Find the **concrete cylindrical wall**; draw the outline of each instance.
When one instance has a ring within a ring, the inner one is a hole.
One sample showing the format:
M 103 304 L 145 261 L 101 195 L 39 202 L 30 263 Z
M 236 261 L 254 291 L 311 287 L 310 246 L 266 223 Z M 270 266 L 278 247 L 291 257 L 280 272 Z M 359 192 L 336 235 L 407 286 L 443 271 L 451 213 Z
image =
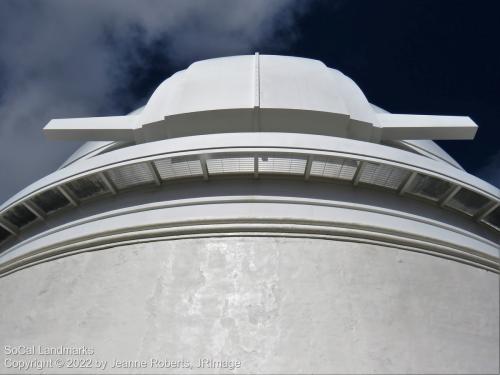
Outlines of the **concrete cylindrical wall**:
M 200 360 L 229 361 L 226 365 L 242 363 L 234 372 L 299 373 L 497 373 L 499 369 L 499 310 L 498 277 L 496 273 L 432 255 L 398 249 L 388 246 L 308 238 L 248 237 L 214 237 L 153 241 L 68 256 L 19 270 L 0 279 L 0 326 L 3 363 L 36 358 L 74 358 L 107 361 L 106 371 L 112 373 L 132 371 L 112 367 L 115 361 L 144 361 L 146 368 L 137 362 L 122 364 L 135 366 L 135 372 L 221 372 L 220 364 L 205 361 L 202 368 L 198 367 Z M 5 354 L 5 345 L 56 347 L 88 347 L 94 354 L 55 356 Z M 193 366 L 185 369 L 159 367 L 167 360 Z M 65 366 L 45 371 L 72 372 Z M 15 369 L 2 366 L 3 373 L 13 373 Z M 83 372 L 96 372 L 95 368 L 79 368 Z

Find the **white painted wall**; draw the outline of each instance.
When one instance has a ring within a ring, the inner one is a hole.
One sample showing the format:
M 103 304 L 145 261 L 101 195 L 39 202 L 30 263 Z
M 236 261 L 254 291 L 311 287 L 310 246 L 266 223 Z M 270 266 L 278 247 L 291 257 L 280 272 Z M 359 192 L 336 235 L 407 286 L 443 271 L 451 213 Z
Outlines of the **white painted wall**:
M 249 237 L 221 238 L 207 238 L 152 242 L 75 255 L 25 269 L 0 279 L 0 361 L 14 357 L 3 354 L 3 345 L 87 345 L 95 350 L 95 355 L 86 358 L 105 360 L 150 360 L 154 358 L 191 361 L 195 367 L 200 358 L 241 361 L 240 373 L 355 373 L 497 373 L 499 360 L 499 303 L 497 274 L 449 260 L 383 246 L 314 239 Z M 142 372 L 170 372 L 149 367 Z M 213 372 L 196 368 L 186 373 Z M 67 368 L 48 372 L 69 373 Z M 0 373 L 13 373 L 8 369 L 1 367 Z M 122 372 L 108 367 L 107 373 Z

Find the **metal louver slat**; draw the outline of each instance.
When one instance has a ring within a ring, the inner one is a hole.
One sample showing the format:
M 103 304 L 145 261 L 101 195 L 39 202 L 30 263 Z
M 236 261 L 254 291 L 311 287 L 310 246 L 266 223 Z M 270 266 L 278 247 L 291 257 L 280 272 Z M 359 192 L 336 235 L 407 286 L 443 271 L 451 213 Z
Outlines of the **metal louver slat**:
M 251 156 L 243 156 L 241 157 L 235 157 L 219 158 L 207 159 L 207 166 L 209 174 L 241 173 L 254 173 L 254 158 Z
M 259 173 L 284 173 L 298 175 L 304 174 L 307 162 L 307 158 L 287 157 L 278 157 L 272 156 L 268 157 L 262 156 L 258 158 L 258 169 Z
M 67 198 L 58 190 L 55 188 L 43 192 L 34 196 L 31 200 L 46 213 L 50 213 L 66 206 L 70 204 Z
M 425 175 L 418 173 L 413 180 L 407 191 L 408 193 L 435 201 L 442 199 L 448 192 L 451 188 L 452 184 L 446 181 L 430 176 Z
M 395 190 L 399 187 L 408 176 L 409 172 L 404 169 L 388 165 L 369 162 L 365 162 L 360 173 L 359 182 L 362 183 L 374 185 Z
M 200 160 L 197 158 L 190 158 L 192 159 L 184 158 L 167 158 L 163 159 L 154 161 L 154 164 L 162 180 L 166 180 L 170 179 L 190 177 L 201 176 L 203 173 Z
M 358 163 L 356 160 L 344 158 L 334 157 L 329 158 L 322 158 L 316 159 L 312 161 L 311 170 L 311 176 L 315 176 L 322 177 L 332 178 L 344 180 L 353 180 L 357 167 Z
M 147 184 L 151 184 L 155 182 L 155 179 L 153 173 L 149 167 L 144 163 L 136 163 L 138 164 L 133 164 L 117 167 L 107 171 L 106 172 L 109 177 L 114 185 L 119 189 L 124 189 L 134 187 L 140 185 Z
M 455 194 L 445 205 L 453 208 L 472 216 L 475 214 L 491 200 L 479 194 L 467 189 L 463 188 Z
M 17 227 L 21 228 L 30 223 L 36 220 L 37 217 L 31 211 L 21 204 L 13 207 L 3 214 L 4 218 L 6 219 Z
M 104 182 L 96 175 L 90 175 L 67 183 L 66 185 L 70 190 L 78 199 L 83 200 L 96 196 L 104 194 L 109 192 L 109 191 Z

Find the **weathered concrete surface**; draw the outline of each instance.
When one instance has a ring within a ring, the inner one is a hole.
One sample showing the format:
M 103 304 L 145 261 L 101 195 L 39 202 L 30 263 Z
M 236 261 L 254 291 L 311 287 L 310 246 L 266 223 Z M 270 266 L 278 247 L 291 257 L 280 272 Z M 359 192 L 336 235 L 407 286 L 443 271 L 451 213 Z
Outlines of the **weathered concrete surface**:
M 244 373 L 303 373 L 499 373 L 499 280 L 496 274 L 459 263 L 424 254 L 372 245 L 311 239 L 273 238 L 247 238 L 197 239 L 154 242 L 71 256 L 25 269 L 0 279 L 0 334 L 2 373 L 17 372 L 4 361 L 43 359 L 91 359 L 93 368 L 78 370 L 96 373 L 95 360 L 108 360 L 106 372 L 221 372 L 221 369 L 197 368 L 199 358 L 240 361 L 242 366 L 234 371 Z M 94 355 L 78 356 L 7 355 L 6 346 L 86 346 L 94 350 Z M 193 369 L 154 368 L 151 359 L 191 362 Z M 122 370 L 110 366 L 115 361 L 145 360 L 147 367 Z M 45 372 L 75 372 L 66 365 L 61 369 L 49 368 Z

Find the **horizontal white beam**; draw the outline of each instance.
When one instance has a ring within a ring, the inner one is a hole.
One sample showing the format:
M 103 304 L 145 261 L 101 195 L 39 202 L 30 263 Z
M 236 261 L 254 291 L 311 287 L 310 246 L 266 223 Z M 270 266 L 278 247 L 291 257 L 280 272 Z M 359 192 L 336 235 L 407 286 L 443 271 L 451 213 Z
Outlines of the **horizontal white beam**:
M 110 116 L 106 117 L 73 118 L 69 119 L 56 119 L 52 120 L 45 126 L 43 130 L 46 137 L 51 140 L 92 140 L 96 141 L 101 140 L 113 140 L 130 141 L 134 140 L 134 132 L 139 122 L 137 116 Z
M 371 125 L 376 139 L 386 140 L 423 139 L 435 140 L 444 139 L 473 139 L 477 130 L 477 125 L 467 116 L 444 116 L 377 113 L 377 125 Z M 143 128 L 140 115 L 132 116 L 123 116 L 95 117 L 88 118 L 58 119 L 50 121 L 44 128 L 45 135 L 51 140 L 105 140 L 136 141 L 142 139 Z M 228 126 L 217 120 L 211 124 L 205 125 L 204 133 L 228 132 Z M 192 120 L 191 134 L 185 123 L 181 123 L 184 135 L 198 135 L 199 130 L 195 123 L 199 118 Z M 337 134 L 335 126 L 328 126 L 328 135 L 345 137 L 345 134 Z M 162 123 L 160 126 L 172 128 L 173 124 Z M 236 125 L 234 131 L 242 131 Z M 326 122 L 334 121 L 333 117 Z M 285 120 L 283 124 L 289 124 Z
M 378 113 L 377 117 L 381 131 L 381 140 L 421 139 L 432 140 L 472 139 L 474 138 L 478 127 L 470 117 L 464 116 L 445 116 L 423 115 L 391 114 Z

